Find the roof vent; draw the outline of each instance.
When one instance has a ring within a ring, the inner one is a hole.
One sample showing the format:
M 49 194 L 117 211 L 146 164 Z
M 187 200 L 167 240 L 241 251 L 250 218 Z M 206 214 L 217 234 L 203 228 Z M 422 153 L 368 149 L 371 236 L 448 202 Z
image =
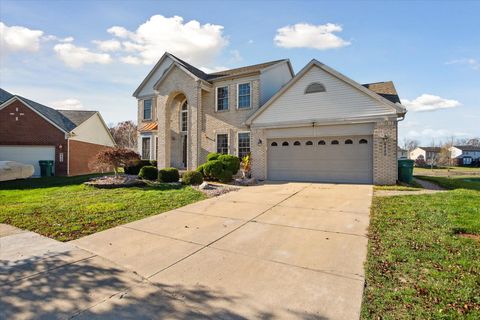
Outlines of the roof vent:
M 321 92 L 325 92 L 326 90 L 325 86 L 322 83 L 314 82 L 310 84 L 309 84 L 305 90 L 305 94 L 316 93 Z

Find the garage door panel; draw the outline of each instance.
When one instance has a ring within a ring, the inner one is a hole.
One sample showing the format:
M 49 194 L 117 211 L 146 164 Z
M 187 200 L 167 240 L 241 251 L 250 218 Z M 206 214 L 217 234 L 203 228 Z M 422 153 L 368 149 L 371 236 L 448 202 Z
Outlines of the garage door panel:
M 268 179 L 275 180 L 313 181 L 336 182 L 365 183 L 372 183 L 373 170 L 371 136 L 349 136 L 347 137 L 309 138 L 295 139 L 272 139 L 268 141 L 268 152 L 267 159 Z M 359 144 L 362 139 L 366 140 L 367 144 Z M 331 144 L 332 140 L 337 140 L 339 144 Z M 288 142 L 289 146 L 282 146 L 282 142 Z M 352 140 L 352 144 L 344 144 L 348 140 Z M 306 145 L 307 141 L 311 141 L 313 145 Z M 318 141 L 323 141 L 326 143 L 318 145 Z M 300 145 L 294 145 L 294 141 L 298 141 Z M 271 146 L 272 142 L 277 143 L 277 146 Z
M 0 161 L 14 161 L 26 164 L 34 165 L 34 172 L 33 176 L 40 176 L 39 160 L 55 160 L 55 146 L 0 146 Z

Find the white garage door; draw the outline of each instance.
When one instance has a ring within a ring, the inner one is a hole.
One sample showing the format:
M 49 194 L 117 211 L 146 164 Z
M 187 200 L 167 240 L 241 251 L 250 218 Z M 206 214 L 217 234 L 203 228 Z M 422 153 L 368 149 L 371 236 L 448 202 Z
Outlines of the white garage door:
M 33 165 L 35 169 L 34 176 L 40 176 L 40 169 L 38 161 L 41 160 L 55 160 L 55 146 L 0 146 L 0 161 L 16 161 L 21 163 Z
M 373 160 L 372 136 L 348 136 L 342 137 L 291 138 L 287 139 L 281 138 L 268 140 L 267 168 L 268 180 L 312 181 L 325 182 L 356 183 L 373 183 Z

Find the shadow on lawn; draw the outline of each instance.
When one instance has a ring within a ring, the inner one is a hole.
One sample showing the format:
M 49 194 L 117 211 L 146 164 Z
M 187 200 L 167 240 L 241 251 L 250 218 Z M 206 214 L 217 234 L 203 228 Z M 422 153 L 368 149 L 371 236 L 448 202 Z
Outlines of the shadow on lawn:
M 121 270 L 111 263 L 97 257 L 88 258 L 72 264 L 65 264 L 66 253 L 56 256 L 34 257 L 8 264 L 4 261 L 0 261 L 0 275 L 8 274 L 10 280 L 2 281 L 0 292 L 0 307 L 2 318 L 52 319 L 73 317 L 83 319 L 160 319 L 166 317 L 178 319 L 246 319 L 250 318 L 273 319 L 282 315 L 294 319 L 326 319 L 325 317 L 286 309 L 259 310 L 258 305 L 252 306 L 240 296 L 233 296 L 221 291 L 202 286 L 188 287 L 181 285 L 151 284 L 131 272 Z M 243 310 L 241 314 L 235 311 L 238 307 Z M 243 313 L 248 311 L 248 318 Z

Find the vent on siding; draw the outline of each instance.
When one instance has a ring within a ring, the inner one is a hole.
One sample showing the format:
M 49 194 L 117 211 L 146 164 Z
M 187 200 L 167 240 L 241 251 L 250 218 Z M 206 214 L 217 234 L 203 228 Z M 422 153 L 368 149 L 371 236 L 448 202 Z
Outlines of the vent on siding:
M 321 92 L 325 92 L 326 90 L 325 86 L 322 83 L 314 82 L 310 84 L 309 84 L 305 90 L 305 94 L 316 93 Z

